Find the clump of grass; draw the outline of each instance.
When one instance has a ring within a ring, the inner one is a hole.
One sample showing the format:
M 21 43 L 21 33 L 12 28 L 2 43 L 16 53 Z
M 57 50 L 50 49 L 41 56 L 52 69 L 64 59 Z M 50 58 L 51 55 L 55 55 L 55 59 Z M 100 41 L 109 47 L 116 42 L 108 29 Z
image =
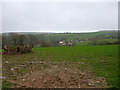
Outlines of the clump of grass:
M 11 88 L 14 84 L 8 81 L 4 80 L 2 82 L 2 88 Z

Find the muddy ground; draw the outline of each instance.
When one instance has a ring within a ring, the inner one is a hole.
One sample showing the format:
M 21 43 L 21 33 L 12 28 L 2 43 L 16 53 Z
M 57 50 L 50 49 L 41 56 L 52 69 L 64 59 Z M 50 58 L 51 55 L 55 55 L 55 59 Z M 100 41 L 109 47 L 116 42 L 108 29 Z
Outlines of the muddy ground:
M 81 62 L 77 63 L 70 63 L 72 64 L 65 62 L 45 62 L 41 61 L 37 62 L 32 62 L 20 63 L 15 65 L 11 65 L 7 60 L 6 62 L 5 60 L 4 65 L 9 65 L 9 68 L 7 68 L 3 70 L 3 74 L 4 80 L 7 80 L 14 84 L 12 87 L 15 88 L 105 88 L 107 87 L 107 83 L 105 78 L 103 77 L 98 77 L 92 73 L 92 72 L 88 70 L 84 70 L 80 68 L 76 68 L 75 66 L 85 64 Z

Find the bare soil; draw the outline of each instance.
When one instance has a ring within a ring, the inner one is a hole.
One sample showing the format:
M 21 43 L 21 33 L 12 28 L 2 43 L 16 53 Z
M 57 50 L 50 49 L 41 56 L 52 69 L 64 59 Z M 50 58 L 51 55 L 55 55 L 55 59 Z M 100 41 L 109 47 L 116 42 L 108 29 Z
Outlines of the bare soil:
M 105 88 L 107 87 L 107 83 L 105 78 L 101 77 L 99 77 L 95 76 L 92 72 L 88 71 L 84 71 L 76 68 L 70 67 L 72 68 L 68 67 L 60 66 L 55 65 L 50 68 L 46 68 L 32 71 L 28 73 L 26 73 L 26 75 L 19 77 L 14 82 L 18 83 L 17 84 L 15 87 L 16 88 Z

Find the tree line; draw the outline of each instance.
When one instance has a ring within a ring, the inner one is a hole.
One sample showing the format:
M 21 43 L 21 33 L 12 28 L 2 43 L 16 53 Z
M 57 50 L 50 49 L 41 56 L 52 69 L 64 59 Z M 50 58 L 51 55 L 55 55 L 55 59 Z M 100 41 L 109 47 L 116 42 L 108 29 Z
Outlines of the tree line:
M 72 39 L 72 44 L 74 41 L 74 46 L 78 44 L 76 43 L 82 43 L 87 41 L 91 41 L 90 42 L 86 44 L 89 45 L 102 45 L 119 44 L 120 42 L 119 40 L 120 38 L 118 35 L 118 32 L 116 31 L 104 31 L 106 32 L 101 32 L 85 33 L 23 33 L 25 32 L 21 33 L 4 33 L 1 35 L 0 36 L 1 39 L 0 40 L 2 40 L 1 43 L 2 43 L 1 45 L 2 47 L 6 45 L 9 46 L 13 47 L 16 46 L 21 46 L 28 45 L 32 47 L 51 47 L 60 46 L 59 43 L 60 41 L 67 42 L 71 41 Z M 113 39 L 118 39 L 118 41 L 112 41 L 114 42 L 110 41 Z M 109 39 L 107 42 L 107 40 L 105 41 L 101 39 L 103 39 Z M 100 40 L 102 41 L 99 41 Z
M 58 46 L 58 44 L 61 39 L 57 39 L 53 37 L 52 37 L 49 39 L 47 39 L 47 36 L 46 38 L 44 34 L 37 35 L 31 34 L 24 34 L 10 33 L 5 33 L 3 34 L 2 35 L 2 46 L 8 45 L 9 46 L 19 46 L 30 45 L 32 47 L 37 47 L 35 46 L 40 47 L 45 47 L 54 46 Z

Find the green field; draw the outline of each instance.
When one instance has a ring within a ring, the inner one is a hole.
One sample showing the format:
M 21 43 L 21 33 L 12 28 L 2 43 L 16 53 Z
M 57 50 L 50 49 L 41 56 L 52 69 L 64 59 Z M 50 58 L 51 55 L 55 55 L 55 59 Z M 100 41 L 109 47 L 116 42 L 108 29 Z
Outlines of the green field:
M 101 39 L 94 41 L 89 41 L 91 40 L 87 41 L 81 42 L 76 43 L 76 46 L 87 45 L 92 45 L 92 43 L 96 44 L 97 45 L 107 45 L 107 43 L 110 44 L 114 44 L 118 42 L 120 40 L 118 39 Z
M 9 71 L 10 67 L 21 63 L 31 62 L 40 61 L 46 61 L 59 62 L 63 62 L 74 63 L 83 62 L 84 64 L 79 66 L 77 65 L 73 67 L 79 68 L 83 70 L 91 70 L 95 75 L 104 77 L 106 78 L 110 88 L 116 87 L 117 89 L 118 85 L 118 45 L 98 45 L 96 46 L 82 46 L 64 47 L 57 47 L 39 48 L 33 48 L 33 52 L 27 54 L 15 55 L 3 55 L 3 76 L 4 74 L 7 78 L 5 82 L 9 83 L 8 81 L 13 78 L 11 71 Z M 27 68 L 23 70 L 19 70 L 19 74 L 24 75 L 25 73 L 28 69 Z M 9 85 L 5 86 L 3 82 L 3 87 L 9 87 Z M 5 63 L 7 61 L 10 63 Z

